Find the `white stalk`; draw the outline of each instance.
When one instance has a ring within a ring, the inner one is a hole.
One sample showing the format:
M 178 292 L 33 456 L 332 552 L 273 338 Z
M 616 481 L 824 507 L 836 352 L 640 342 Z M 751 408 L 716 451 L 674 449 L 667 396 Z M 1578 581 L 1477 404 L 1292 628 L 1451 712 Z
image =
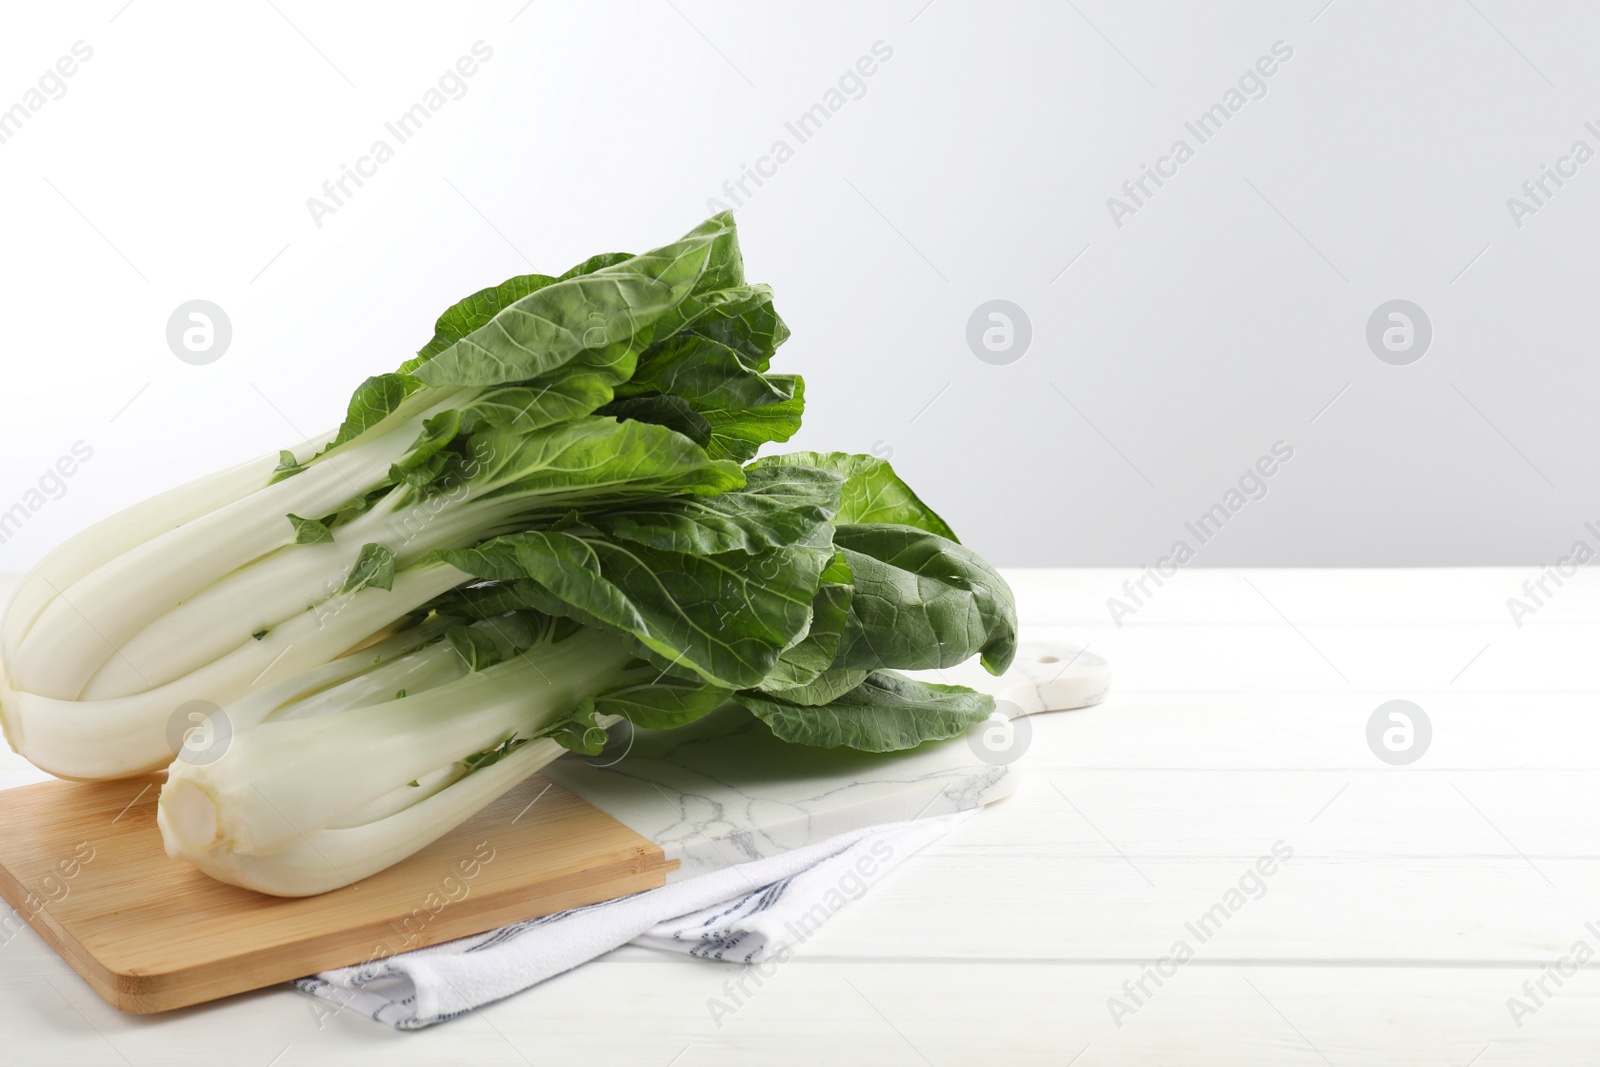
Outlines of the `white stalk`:
M 383 667 L 431 642 L 450 626 L 449 620 L 431 619 L 360 649 L 347 653 L 319 666 L 251 691 L 229 704 L 227 709 L 231 730 L 238 731 L 257 725 L 286 705 L 302 706 L 319 698 L 349 680 L 376 675 Z
M 272 720 L 235 736 L 223 756 L 204 764 L 175 763 L 169 771 L 169 788 L 184 782 L 211 798 L 220 843 L 238 852 L 262 854 L 279 850 L 304 831 L 327 826 L 394 789 L 511 737 L 539 735 L 575 709 L 580 700 L 610 682 L 631 659 L 618 637 L 588 630 L 555 645 L 540 645 L 519 656 L 424 692 L 308 719 Z
M 55 548 L 26 573 L 8 601 L 3 624 L 3 659 L 13 660 L 18 644 L 43 610 L 56 598 L 58 590 L 68 587 L 103 564 L 155 536 L 250 494 L 268 481 L 278 460 L 275 454 L 241 464 L 166 491 L 123 510 L 84 529 Z
M 235 735 L 222 756 L 207 764 L 174 763 L 162 793 L 160 823 L 168 854 L 191 861 L 216 878 L 278 895 L 306 895 L 350 883 L 420 849 L 562 751 L 554 742 L 533 740 L 494 764 L 470 772 L 459 760 L 516 736 L 529 737 L 550 730 L 587 697 L 628 680 L 633 657 L 616 636 L 586 629 L 556 644 L 542 643 L 507 661 L 401 698 L 373 701 L 407 661 L 426 666 L 416 674 L 439 674 L 433 645 L 386 664 L 382 688 L 355 678 L 329 690 L 314 710 L 288 702 L 258 726 Z
M 409 435 L 399 432 L 323 465 L 315 466 L 155 537 L 105 563 L 70 586 L 40 614 L 9 661 L 14 686 L 64 700 L 78 697 L 94 672 L 155 615 L 194 595 L 214 580 L 292 541 L 292 530 L 284 514 L 324 515 L 380 480 L 410 444 Z
M 56 593 L 56 598 L 41 610 L 7 657 L 14 687 L 61 699 L 77 699 L 98 669 L 154 617 L 194 595 L 218 579 L 292 541 L 292 528 L 283 518 L 290 513 L 311 517 L 326 515 L 385 480 L 392 464 L 414 445 L 425 419 L 454 402 L 460 389 L 424 390 L 403 403 L 398 411 L 353 440 L 312 462 L 304 471 L 237 499 L 141 542 L 109 559 Z
M 437 642 L 378 666 L 372 666 L 378 657 L 369 658 L 365 650 L 350 657 L 369 667 L 359 674 L 319 692 L 309 693 L 274 709 L 261 721 L 280 722 L 316 717 L 337 711 L 400 699 L 398 693 L 417 694 L 463 677 L 469 670 L 461 657 L 448 642 Z
M 335 528 L 333 542 L 288 545 L 226 576 L 189 599 L 159 615 L 121 645 L 120 654 L 107 659 L 82 690 L 80 699 L 103 699 L 133 694 L 166 683 L 199 668 L 260 630 L 270 631 L 286 620 L 328 600 L 345 578 L 364 544 L 375 541 L 392 549 L 402 567 L 437 549 L 466 546 L 499 531 L 491 523 L 506 506 L 444 504 L 439 511 L 422 516 L 410 525 L 400 525 L 402 518 L 381 508 Z
M 554 740 L 536 740 L 518 749 L 503 760 L 479 770 L 388 817 L 358 826 L 309 830 L 280 851 L 269 855 L 244 854 L 225 848 L 189 848 L 183 845 L 164 795 L 156 817 L 169 855 L 190 862 L 212 878 L 259 892 L 286 897 L 310 896 L 353 884 L 394 865 L 455 828 L 511 788 L 565 752 Z
M 93 701 L 62 700 L 23 690 L 9 673 L 0 682 L 0 719 L 11 746 L 41 769 L 64 778 L 92 779 L 122 777 L 154 771 L 171 761 L 175 753 L 168 739 L 168 722 L 183 705 L 199 699 L 223 707 L 256 688 L 324 664 L 423 603 L 471 579 L 465 573 L 440 563 L 400 571 L 391 591 L 369 588 L 330 601 L 325 612 L 303 612 L 258 641 L 251 639 L 199 669 L 172 682 L 131 696 Z
M 444 789 L 472 773 L 465 763 L 457 762 L 419 777 L 415 782 L 399 787 L 348 813 L 329 825 L 328 829 L 345 829 L 361 826 L 387 818 Z

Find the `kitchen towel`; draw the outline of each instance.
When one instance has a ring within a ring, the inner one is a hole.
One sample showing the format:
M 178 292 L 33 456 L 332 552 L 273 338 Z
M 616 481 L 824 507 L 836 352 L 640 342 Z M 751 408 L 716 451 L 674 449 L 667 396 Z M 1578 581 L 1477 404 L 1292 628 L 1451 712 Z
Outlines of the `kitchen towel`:
M 627 943 L 741 964 L 784 961 L 830 917 L 900 862 L 977 813 L 970 810 L 943 816 L 859 829 L 793 850 L 645 892 L 545 916 L 473 936 L 296 981 L 297 988 L 329 1003 L 324 1016 L 352 1009 L 401 1030 L 421 1029 L 459 1016 L 530 987 Z

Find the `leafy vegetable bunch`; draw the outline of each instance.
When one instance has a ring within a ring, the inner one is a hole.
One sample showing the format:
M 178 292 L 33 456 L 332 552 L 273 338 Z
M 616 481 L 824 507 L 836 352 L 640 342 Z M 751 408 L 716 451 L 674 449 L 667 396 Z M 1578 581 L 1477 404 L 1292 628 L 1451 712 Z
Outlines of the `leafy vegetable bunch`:
M 524 275 L 473 294 L 441 315 L 433 340 L 395 372 L 370 377 L 355 391 L 342 425 L 300 450 L 254 461 L 154 497 L 68 540 L 25 577 L 0 624 L 0 720 L 13 747 L 42 768 L 69 778 L 121 777 L 170 766 L 158 815 L 168 850 L 223 880 L 280 895 L 312 894 L 353 882 L 422 848 L 565 750 L 596 753 L 614 723 L 673 729 L 731 703 L 747 709 L 786 742 L 884 752 L 956 735 L 991 714 L 993 700 L 970 690 L 915 681 L 895 671 L 948 667 L 976 655 L 997 674 L 1015 653 L 1015 613 L 1007 584 L 879 459 L 839 453 L 756 454 L 799 429 L 804 383 L 769 366 L 788 333 L 765 286 L 746 283 L 732 216 L 723 213 L 651 253 L 597 255 L 560 276 Z M 199 754 L 179 749 L 191 717 L 226 736 Z

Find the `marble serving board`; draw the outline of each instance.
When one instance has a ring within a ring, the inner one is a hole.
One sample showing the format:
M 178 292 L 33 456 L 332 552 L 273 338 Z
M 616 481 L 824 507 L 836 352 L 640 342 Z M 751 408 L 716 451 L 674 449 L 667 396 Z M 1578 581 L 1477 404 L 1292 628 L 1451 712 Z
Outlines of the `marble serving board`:
M 689 726 L 669 731 L 634 730 L 623 723 L 606 752 L 591 758 L 568 757 L 546 768 L 544 775 L 658 846 L 679 865 L 666 877 L 672 881 L 772 855 L 862 827 L 968 810 L 1004 797 L 1014 790 L 1026 736 L 999 722 L 962 737 L 900 753 L 873 754 L 847 750 L 821 750 L 779 742 L 761 722 L 731 707 Z M 989 676 L 975 661 L 944 671 L 913 672 L 929 681 L 967 685 L 996 696 L 998 715 L 1010 720 L 1025 714 L 1089 706 L 1103 699 L 1109 686 L 1109 664 L 1093 653 L 1057 644 L 1025 644 L 1004 676 Z

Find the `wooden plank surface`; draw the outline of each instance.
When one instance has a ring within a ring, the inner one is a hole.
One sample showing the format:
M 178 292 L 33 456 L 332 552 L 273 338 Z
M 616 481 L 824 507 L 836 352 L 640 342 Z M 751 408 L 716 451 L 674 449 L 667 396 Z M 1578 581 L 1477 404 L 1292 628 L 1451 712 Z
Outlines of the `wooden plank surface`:
M 1600 813 L 1600 585 L 1582 573 L 1519 629 L 1504 606 L 1536 568 L 1432 571 L 1187 571 L 1120 628 L 1107 617 L 1103 600 L 1138 571 L 1013 571 L 1026 636 L 1075 641 L 1109 656 L 1116 678 L 1104 706 L 1035 719 L 1019 791 L 919 854 L 838 914 L 729 1017 L 711 1013 L 742 969 L 627 947 L 538 988 L 429 1031 L 398 1036 L 349 1011 L 335 1015 L 282 987 L 144 1020 L 102 1004 L 31 931 L 0 948 L 0 1065 L 14 1046 L 61 1065 L 305 1065 L 552 1062 L 738 1064 L 803 1044 L 807 1059 L 844 1064 L 1198 1064 L 1446 1067 L 1592 1063 L 1600 1040 L 1600 981 L 1591 967 L 1567 978 L 1534 1014 L 1514 1019 L 1507 1004 L 1581 940 L 1600 949 Z M 1119 1028 L 1107 1006 L 1281 839 L 1295 855 Z M 1378 703 L 1399 696 L 1423 705 L 1435 726 L 1429 751 L 1411 766 L 1386 766 L 1366 746 L 1365 723 Z M 31 773 L 0 759 L 0 781 Z
M 218 882 L 189 865 L 166 857 L 155 820 L 158 779 L 96 783 L 46 782 L 0 793 L 0 894 L 108 1003 L 135 1014 L 164 1011 L 496 928 L 500 925 L 659 886 L 677 862 L 665 860 L 659 847 L 560 787 L 537 777 L 513 790 L 455 830 L 401 863 L 343 889 L 311 898 L 275 898 Z M 0 937 L 16 936 L 16 919 L 0 913 Z

